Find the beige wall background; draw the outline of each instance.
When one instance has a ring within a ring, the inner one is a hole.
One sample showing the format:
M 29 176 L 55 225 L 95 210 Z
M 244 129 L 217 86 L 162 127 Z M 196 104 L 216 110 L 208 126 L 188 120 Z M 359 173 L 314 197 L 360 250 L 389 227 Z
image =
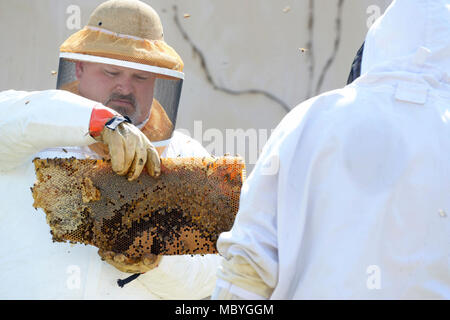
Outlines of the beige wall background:
M 164 26 L 165 39 L 183 58 L 185 65 L 185 78 L 178 116 L 177 127 L 188 132 L 212 152 L 218 155 L 228 152 L 233 154 L 238 153 L 245 157 L 249 172 L 253 167 L 256 159 L 270 132 L 291 109 L 306 99 L 323 92 L 342 87 L 346 84 L 352 60 L 362 43 L 371 23 L 385 11 L 392 0 L 171 0 L 144 0 L 159 13 Z M 0 37 L 2 45 L 0 52 L 0 89 L 33 90 L 53 89 L 56 85 L 56 76 L 51 72 L 58 70 L 58 48 L 68 36 L 84 26 L 94 8 L 104 1 L 92 0 L 0 0 Z

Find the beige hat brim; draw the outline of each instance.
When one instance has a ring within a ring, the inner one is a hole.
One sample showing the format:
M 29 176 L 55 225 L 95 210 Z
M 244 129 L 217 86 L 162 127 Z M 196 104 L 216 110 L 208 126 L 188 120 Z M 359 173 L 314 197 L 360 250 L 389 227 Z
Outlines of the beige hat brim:
M 182 72 L 184 65 L 180 57 L 173 48 L 171 48 L 164 40 L 155 40 L 141 39 L 134 37 L 129 37 L 104 31 L 87 26 L 70 36 L 60 47 L 60 52 L 76 53 L 132 62 Z

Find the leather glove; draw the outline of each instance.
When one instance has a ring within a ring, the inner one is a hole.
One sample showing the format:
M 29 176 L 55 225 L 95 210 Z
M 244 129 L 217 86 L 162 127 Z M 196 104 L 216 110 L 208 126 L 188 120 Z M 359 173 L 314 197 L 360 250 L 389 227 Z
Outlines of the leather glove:
M 131 124 L 128 118 L 120 116 L 116 113 L 112 114 L 108 108 L 102 107 L 94 108 L 91 118 L 90 133 L 97 140 L 107 145 L 109 149 L 113 171 L 120 175 L 127 175 L 129 181 L 135 180 L 141 173 L 145 165 L 150 176 L 158 177 L 160 173 L 160 160 L 159 155 L 156 149 L 145 135 L 138 128 Z M 99 134 L 97 130 L 92 129 L 96 125 L 98 129 L 99 123 L 104 124 Z
M 111 251 L 106 251 L 99 249 L 98 253 L 102 259 L 113 266 L 117 269 L 123 272 L 132 273 L 144 273 L 153 269 L 157 267 L 161 260 L 162 256 L 155 255 L 151 254 L 147 254 L 143 256 L 140 260 L 131 259 L 122 254 L 118 254 Z

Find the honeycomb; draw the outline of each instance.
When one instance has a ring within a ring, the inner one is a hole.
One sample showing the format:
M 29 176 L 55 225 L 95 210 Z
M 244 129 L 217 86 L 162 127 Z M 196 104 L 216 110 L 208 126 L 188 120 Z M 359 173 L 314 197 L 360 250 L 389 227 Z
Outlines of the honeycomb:
M 33 159 L 37 180 L 31 189 L 35 208 L 43 208 L 53 241 L 76 243 L 96 246 L 100 249 L 124 254 L 131 261 L 137 261 L 149 253 L 159 255 L 205 254 L 217 253 L 216 242 L 219 234 L 231 229 L 238 209 L 241 186 L 245 177 L 245 166 L 241 157 L 197 158 L 161 158 L 161 175 L 156 178 L 152 177 L 144 170 L 138 179 L 130 182 L 125 176 L 120 176 L 113 172 L 109 160 L 77 159 Z

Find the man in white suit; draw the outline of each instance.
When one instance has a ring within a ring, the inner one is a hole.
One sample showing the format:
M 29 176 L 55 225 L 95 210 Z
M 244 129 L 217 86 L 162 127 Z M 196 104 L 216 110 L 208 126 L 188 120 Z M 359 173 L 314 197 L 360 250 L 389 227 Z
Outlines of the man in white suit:
M 79 245 L 73 246 L 66 243 L 53 243 L 44 212 L 32 210 L 33 201 L 30 189 L 36 179 L 32 162 L 33 157 L 47 158 L 60 157 L 95 158 L 110 157 L 114 171 L 130 180 L 136 179 L 144 168 L 152 175 L 158 176 L 160 168 L 160 157 L 195 156 L 207 156 L 207 152 L 199 143 L 174 130 L 183 76 L 183 62 L 175 50 L 165 43 L 160 18 L 152 8 L 143 2 L 128 0 L 110 0 L 100 5 L 92 14 L 86 27 L 69 37 L 60 48 L 60 66 L 58 74 L 58 89 L 35 92 L 5 91 L 0 93 L 0 260 L 0 299 L 201 299 L 211 295 L 214 286 L 218 255 L 147 257 L 136 264 L 128 265 L 120 255 L 97 251 L 96 247 Z M 121 288 L 116 280 L 130 276 L 129 270 L 141 274 L 138 278 Z
M 232 230 L 221 235 L 218 241 L 218 250 L 225 258 L 221 264 L 213 298 L 276 299 L 450 299 L 450 41 L 450 0 L 396 0 L 370 29 L 365 41 L 361 76 L 345 88 L 325 93 L 300 104 L 283 119 L 267 143 L 252 173 L 242 188 L 239 212 Z

